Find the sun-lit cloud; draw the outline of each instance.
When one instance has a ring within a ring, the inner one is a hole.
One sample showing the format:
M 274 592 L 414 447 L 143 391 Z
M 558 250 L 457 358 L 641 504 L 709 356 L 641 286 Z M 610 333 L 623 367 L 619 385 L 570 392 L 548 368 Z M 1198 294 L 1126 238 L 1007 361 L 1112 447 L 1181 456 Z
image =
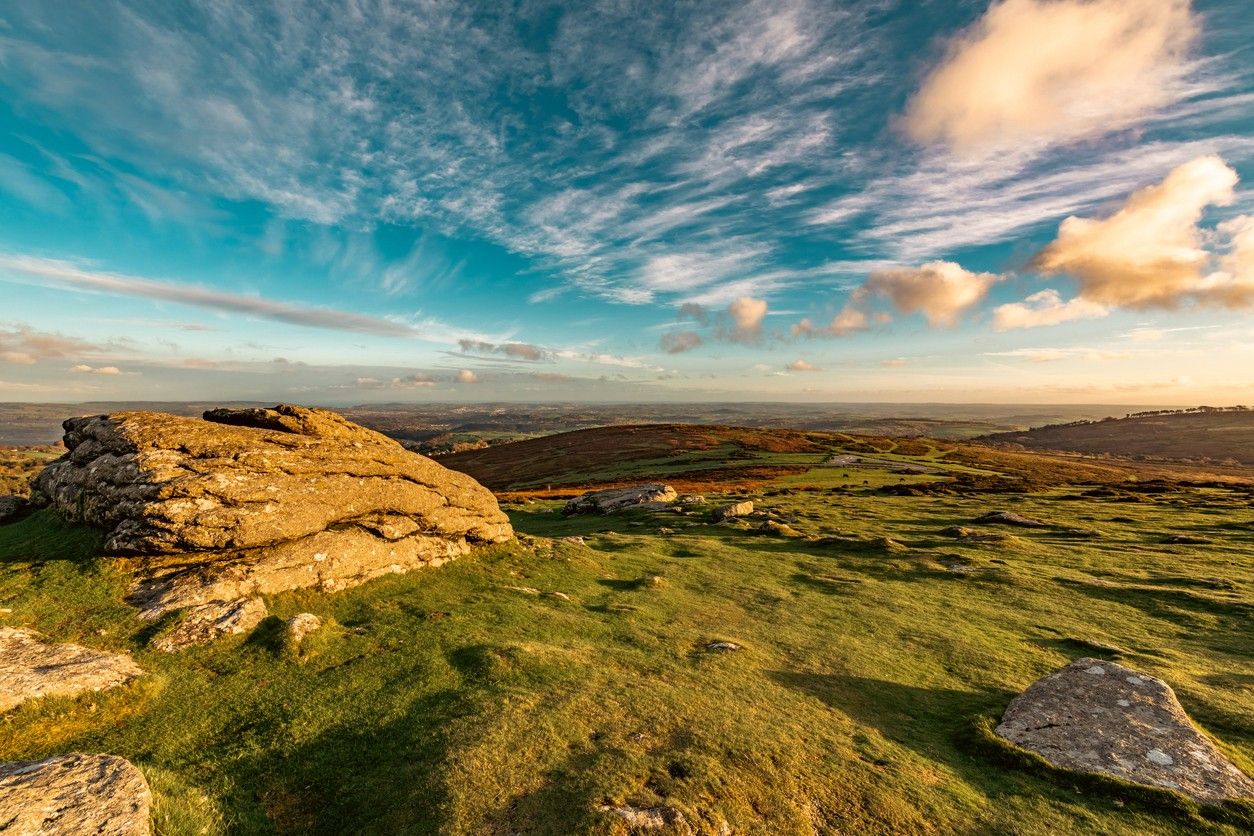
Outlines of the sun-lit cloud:
M 733 301 L 727 309 L 732 321 L 732 326 L 728 337 L 734 341 L 747 342 L 755 341 L 760 338 L 762 331 L 762 324 L 768 310 L 768 305 L 766 301 L 748 296 L 742 296 Z
M 70 371 L 74 373 L 80 373 L 110 376 L 122 374 L 122 370 L 115 366 L 105 366 L 95 367 L 85 364 L 78 364 L 71 367 Z
M 1072 275 L 1080 284 L 1079 298 L 1089 303 L 1132 308 L 1176 308 L 1186 301 L 1237 308 L 1254 304 L 1254 232 L 1247 217 L 1234 219 L 1221 226 L 1216 235 L 1228 237 L 1228 252 L 1219 258 L 1220 270 L 1210 269 L 1218 258 L 1212 242 L 1216 236 L 1198 226 L 1207 207 L 1231 204 L 1238 174 L 1217 156 L 1204 156 L 1175 168 L 1159 183 L 1137 190 L 1116 212 L 1098 220 L 1073 216 L 1062 221 L 1056 238 L 1036 256 L 1032 264 L 1044 273 Z
M 994 328 L 999 331 L 1054 325 L 1071 320 L 1100 318 L 1108 315 L 1109 309 L 1105 305 L 1077 297 L 1064 302 L 1057 290 L 1047 289 L 1028 296 L 1023 302 L 1003 304 L 994 309 Z
M 463 369 L 459 371 L 456 378 L 458 383 L 467 384 L 473 384 L 479 381 L 478 375 L 472 370 Z
M 800 358 L 786 365 L 786 370 L 794 372 L 818 372 L 823 370 L 805 360 Z
M 939 142 L 963 151 L 1017 142 L 1066 142 L 1123 129 L 1181 97 L 1187 91 L 1188 52 L 1200 28 L 1187 0 L 999 0 L 973 26 L 954 39 L 944 60 L 930 73 L 908 105 L 904 122 L 908 135 L 922 142 Z

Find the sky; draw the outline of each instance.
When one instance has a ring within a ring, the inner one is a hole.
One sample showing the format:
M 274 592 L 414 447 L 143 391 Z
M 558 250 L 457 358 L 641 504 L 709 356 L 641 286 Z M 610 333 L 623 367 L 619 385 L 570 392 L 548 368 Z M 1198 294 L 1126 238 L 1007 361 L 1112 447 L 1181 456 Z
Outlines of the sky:
M 1180 405 L 1254 403 L 1254 20 L 1246 0 L 775 0 L 771 2 L 463 2 L 459 0 L 62 0 L 8 0 L 0 6 L 0 401 L 257 400 L 330 404 L 442 401 L 749 401 L 1082 403 Z

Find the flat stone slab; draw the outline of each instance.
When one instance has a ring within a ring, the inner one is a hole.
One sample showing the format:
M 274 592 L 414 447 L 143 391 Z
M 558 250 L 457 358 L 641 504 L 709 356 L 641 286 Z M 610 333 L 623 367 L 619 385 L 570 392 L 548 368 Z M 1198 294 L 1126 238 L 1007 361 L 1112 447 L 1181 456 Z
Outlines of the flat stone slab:
M 1214 744 L 1194 727 L 1170 686 L 1156 678 L 1109 661 L 1083 657 L 1032 684 L 1009 705 L 995 732 L 1005 739 L 1037 753 L 1055 766 L 1109 775 L 1134 783 L 1179 791 L 1198 800 L 1212 803 L 1234 798 L 1254 798 L 1254 781 L 1232 764 Z
M 10 836 L 147 836 L 151 833 L 150 815 L 151 794 L 143 773 L 125 759 L 111 755 L 74 753 L 38 761 L 0 764 L 0 833 Z
M 184 613 L 173 627 L 153 639 L 152 647 L 163 652 L 172 653 L 190 647 L 207 644 L 222 636 L 240 634 L 251 630 L 267 617 L 268 611 L 261 598 L 238 598 L 231 601 L 214 601 L 192 607 Z
M 28 700 L 48 696 L 73 696 L 85 692 L 99 691 L 118 686 L 144 673 L 129 655 L 103 651 L 72 644 L 45 643 L 35 631 L 0 626 L 0 712 L 7 711 Z
M 643 508 L 653 510 L 659 510 L 676 501 L 679 495 L 671 486 L 660 483 L 647 483 L 630 487 L 605 489 L 586 493 L 567 502 L 562 513 L 566 516 L 589 513 L 608 514 L 631 508 Z

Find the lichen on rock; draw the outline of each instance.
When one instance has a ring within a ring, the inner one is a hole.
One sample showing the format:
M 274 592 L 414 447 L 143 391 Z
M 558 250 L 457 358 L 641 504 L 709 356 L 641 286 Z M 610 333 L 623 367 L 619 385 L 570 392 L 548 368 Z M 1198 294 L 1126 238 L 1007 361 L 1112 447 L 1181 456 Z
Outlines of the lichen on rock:
M 124 557 L 137 578 L 131 598 L 150 619 L 176 609 L 306 587 L 335 591 L 379 576 L 439 564 L 468 553 L 473 545 L 505 541 L 513 530 L 493 495 L 474 479 L 407 450 L 393 440 L 325 410 L 280 404 L 272 409 L 209 410 L 203 420 L 153 412 L 125 412 L 64 421 L 67 454 L 44 469 L 34 481 L 33 501 L 54 507 L 67 518 L 104 528 L 106 551 Z

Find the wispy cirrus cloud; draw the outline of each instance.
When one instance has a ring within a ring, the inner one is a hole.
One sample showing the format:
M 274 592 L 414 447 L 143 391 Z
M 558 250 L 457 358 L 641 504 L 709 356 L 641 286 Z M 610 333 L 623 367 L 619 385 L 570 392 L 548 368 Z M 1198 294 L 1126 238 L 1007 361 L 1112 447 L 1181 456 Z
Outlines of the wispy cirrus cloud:
M 68 261 L 20 255 L 0 255 L 0 271 L 40 281 L 81 290 L 107 293 L 182 304 L 221 312 L 242 314 L 289 324 L 382 336 L 405 337 L 421 337 L 424 332 L 408 323 L 346 311 L 302 305 L 189 285 L 91 269 Z

